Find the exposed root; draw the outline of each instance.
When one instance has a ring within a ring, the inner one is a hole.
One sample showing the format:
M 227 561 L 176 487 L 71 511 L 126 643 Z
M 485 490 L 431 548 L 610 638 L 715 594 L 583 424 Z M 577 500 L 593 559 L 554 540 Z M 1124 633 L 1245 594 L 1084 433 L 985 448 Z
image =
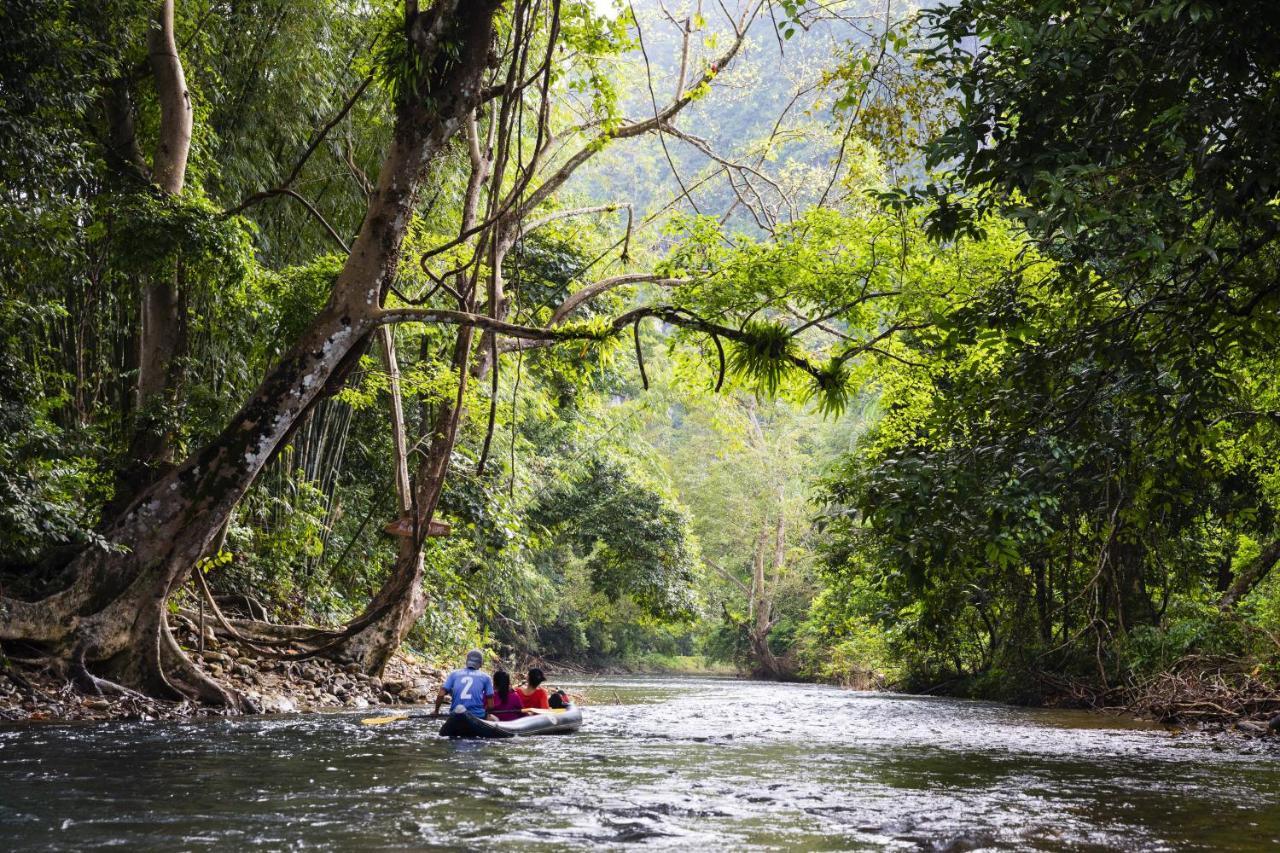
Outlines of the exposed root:
M 196 667 L 179 646 L 167 624 L 162 621 L 160 635 L 161 661 L 170 682 L 188 698 L 217 706 L 240 711 L 251 712 L 257 710 L 247 704 L 244 696 L 223 686 Z
M 197 567 L 192 570 L 203 599 L 210 609 L 217 623 L 226 634 L 239 642 L 249 645 L 262 654 L 283 657 L 291 657 L 288 653 L 274 652 L 264 647 L 280 645 L 306 644 L 319 640 L 329 640 L 339 637 L 342 633 L 321 629 L 312 629 L 305 626 L 272 626 L 261 620 L 241 620 L 239 624 L 243 630 L 226 617 L 216 601 L 202 571 Z M 251 636 L 245 632 L 257 629 L 258 636 Z
M 1189 656 L 1165 672 L 1121 686 L 1106 686 L 1083 680 L 1042 673 L 1038 677 L 1058 703 L 1097 710 L 1138 715 L 1169 725 L 1203 726 L 1229 724 L 1244 732 L 1263 733 L 1280 727 L 1280 692 L 1242 668 L 1238 660 Z
M 147 701 L 147 697 L 137 691 L 105 678 L 91 674 L 85 663 L 83 646 L 73 656 L 70 666 L 70 679 L 75 688 L 82 693 L 94 696 L 114 695 Z
M 1129 704 L 1136 710 L 1162 722 L 1179 723 L 1246 719 L 1252 717 L 1270 718 L 1280 711 L 1280 693 L 1251 674 L 1240 670 L 1237 662 L 1200 658 L 1189 658 L 1173 669 L 1132 687 Z

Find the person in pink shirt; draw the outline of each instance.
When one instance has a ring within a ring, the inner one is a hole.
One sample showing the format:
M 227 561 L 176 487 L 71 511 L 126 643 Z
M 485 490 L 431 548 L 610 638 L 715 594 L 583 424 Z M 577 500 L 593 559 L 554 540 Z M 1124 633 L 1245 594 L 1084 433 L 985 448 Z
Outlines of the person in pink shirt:
M 494 693 L 488 700 L 488 718 L 500 721 L 512 721 L 522 717 L 523 703 L 519 692 L 511 687 L 510 674 L 503 670 L 496 670 L 493 677 Z

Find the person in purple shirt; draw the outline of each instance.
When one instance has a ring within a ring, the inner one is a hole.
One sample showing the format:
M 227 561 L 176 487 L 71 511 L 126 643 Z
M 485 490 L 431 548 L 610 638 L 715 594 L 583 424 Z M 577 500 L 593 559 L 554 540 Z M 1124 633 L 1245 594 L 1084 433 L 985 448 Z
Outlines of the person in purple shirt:
M 447 696 L 451 704 L 451 713 L 469 713 L 481 719 L 486 718 L 486 701 L 494 695 L 493 683 L 489 675 L 480 670 L 483 660 L 483 653 L 479 650 L 472 650 L 466 655 L 465 668 L 456 670 L 450 673 L 439 690 L 435 705 L 435 713 L 439 714 L 440 708 Z
M 509 721 L 520 719 L 523 715 L 523 702 L 519 691 L 512 689 L 509 673 L 504 670 L 496 670 L 493 677 L 494 685 L 494 694 L 489 703 L 490 719 L 495 719 L 499 721 Z

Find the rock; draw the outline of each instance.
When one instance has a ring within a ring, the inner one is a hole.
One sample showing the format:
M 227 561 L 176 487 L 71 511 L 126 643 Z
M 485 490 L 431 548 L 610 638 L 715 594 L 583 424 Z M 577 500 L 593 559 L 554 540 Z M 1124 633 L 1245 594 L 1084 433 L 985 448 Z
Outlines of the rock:
M 1249 720 L 1238 720 L 1235 724 L 1236 729 L 1240 732 L 1254 736 L 1258 736 L 1267 734 L 1269 730 L 1268 725 L 1260 722 Z
M 229 656 L 223 653 L 215 651 L 206 651 L 200 654 L 200 656 L 203 660 L 210 663 L 217 662 L 230 662 Z
M 412 704 L 419 703 L 425 700 L 425 695 L 415 687 L 411 687 L 401 692 L 398 697 L 398 701 L 405 704 Z
M 380 701 L 384 704 L 393 704 L 395 701 L 395 697 L 389 692 L 383 691 L 379 697 Z
M 1276 733 L 1280 733 L 1280 714 L 1278 714 L 1269 720 L 1268 726 L 1269 730 Z
M 291 698 L 281 695 L 269 695 L 262 698 L 262 708 L 265 713 L 292 713 L 298 710 L 298 707 Z
M 107 710 L 111 707 L 111 702 L 104 698 L 93 698 L 85 701 L 84 706 L 91 709 L 100 711 Z
M 337 697 L 330 693 L 325 693 L 320 696 L 320 701 L 327 705 L 338 705 L 340 703 Z
M 242 700 L 245 712 L 251 714 L 257 714 L 262 713 L 263 707 L 259 697 L 252 694 L 246 694 Z
M 251 680 L 255 678 L 257 674 L 254 668 L 244 663 L 235 663 L 232 670 L 238 675 L 244 678 Z
M 228 646 L 225 652 L 226 656 L 232 658 L 236 658 L 240 656 L 240 653 L 238 649 L 232 646 Z
M 410 687 L 409 682 L 398 680 L 387 680 L 383 684 L 385 691 L 392 694 L 399 694 Z
M 350 703 L 352 707 L 359 709 L 365 709 L 370 707 L 370 702 L 363 697 L 357 696 Z
M 359 664 L 355 663 L 349 663 L 344 668 L 345 672 L 352 674 L 357 674 L 361 672 Z

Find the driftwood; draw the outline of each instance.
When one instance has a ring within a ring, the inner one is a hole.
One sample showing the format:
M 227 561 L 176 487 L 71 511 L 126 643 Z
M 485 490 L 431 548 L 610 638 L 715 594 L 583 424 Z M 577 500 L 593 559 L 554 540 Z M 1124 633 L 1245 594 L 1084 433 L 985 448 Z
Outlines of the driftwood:
M 1171 725 L 1216 723 L 1233 724 L 1240 730 L 1254 735 L 1280 730 L 1280 692 L 1241 667 L 1239 660 L 1189 655 L 1166 672 L 1114 686 L 1042 673 L 1039 678 L 1043 685 L 1067 704 L 1103 711 L 1130 713 Z

